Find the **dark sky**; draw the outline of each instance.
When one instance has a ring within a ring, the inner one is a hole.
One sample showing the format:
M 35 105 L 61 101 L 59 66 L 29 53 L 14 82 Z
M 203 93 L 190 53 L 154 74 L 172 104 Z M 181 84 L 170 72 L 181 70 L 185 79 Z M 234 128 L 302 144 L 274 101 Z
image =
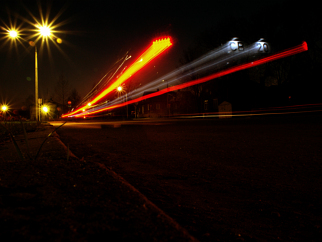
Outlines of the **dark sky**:
M 165 1 L 101 1 L 95 0 L 87 1 L 81 0 L 59 1 L 41 1 L 41 5 L 36 1 L 6 1 L 0 0 L 0 26 L 4 27 L 12 22 L 24 29 L 34 28 L 25 20 L 33 21 L 30 14 L 40 20 L 39 7 L 40 5 L 44 16 L 49 16 L 49 21 L 62 12 L 54 24 L 64 24 L 56 28 L 58 37 L 64 41 L 57 47 L 53 42 L 39 51 L 38 56 L 39 74 L 39 97 L 47 98 L 54 93 L 54 88 L 59 76 L 63 74 L 70 83 L 72 87 L 77 89 L 81 97 L 85 96 L 91 89 L 105 74 L 116 60 L 121 57 L 130 49 L 134 61 L 139 53 L 149 46 L 155 38 L 170 34 L 174 41 L 174 45 L 164 55 L 157 64 L 162 66 L 163 71 L 174 69 L 179 65 L 178 60 L 183 50 L 203 31 L 214 25 L 233 17 L 244 17 L 251 18 L 263 11 L 277 9 L 283 1 L 241 1 L 237 0 L 223 1 L 219 0 L 213 1 Z M 18 107 L 30 94 L 34 94 L 34 49 L 28 45 L 27 41 L 13 45 L 3 39 L 5 32 L 0 28 L 1 35 L 0 46 L 0 102 L 6 102 L 13 106 Z M 23 39 L 29 40 L 27 31 Z

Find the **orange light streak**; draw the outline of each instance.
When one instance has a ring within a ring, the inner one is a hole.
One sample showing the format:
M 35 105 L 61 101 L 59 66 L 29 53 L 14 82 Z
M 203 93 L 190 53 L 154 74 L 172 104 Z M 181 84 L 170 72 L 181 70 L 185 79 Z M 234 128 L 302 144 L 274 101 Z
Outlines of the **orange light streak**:
M 162 39 L 161 39 L 154 41 L 152 45 L 129 67 L 119 78 L 108 87 L 104 90 L 91 101 L 89 103 L 92 105 L 96 103 L 108 94 L 114 90 L 128 79 L 137 72 L 159 55 L 172 45 L 172 43 L 170 39 L 170 37 Z M 78 112 L 84 110 L 82 109 L 87 106 L 85 106 L 78 109 L 71 113 L 62 116 L 63 118 L 78 113 Z
M 303 52 L 308 50 L 307 44 L 308 43 L 304 42 L 297 46 L 288 49 L 273 55 L 248 63 L 244 64 L 221 71 L 202 78 L 178 85 L 166 88 L 157 92 L 146 95 L 136 99 L 132 100 L 119 104 L 104 108 L 90 112 L 86 113 L 86 116 L 113 109 L 121 107 L 144 100 L 150 98 L 157 96 L 173 91 L 192 86 L 198 84 L 206 82 L 232 73 L 238 71 L 246 69 L 260 65 L 269 62 L 279 59 L 283 58 Z M 79 114 L 74 116 L 77 117 L 84 114 Z
M 125 71 L 123 75 L 113 83 L 111 85 L 95 98 L 91 101 L 92 105 L 98 101 L 108 94 L 109 93 L 114 90 L 128 79 L 135 73 L 145 66 L 146 65 L 153 59 L 160 54 L 166 49 L 170 46 L 172 45 L 170 38 L 159 40 L 153 42 L 152 46 L 148 48 L 148 50 L 143 53 L 129 68 Z

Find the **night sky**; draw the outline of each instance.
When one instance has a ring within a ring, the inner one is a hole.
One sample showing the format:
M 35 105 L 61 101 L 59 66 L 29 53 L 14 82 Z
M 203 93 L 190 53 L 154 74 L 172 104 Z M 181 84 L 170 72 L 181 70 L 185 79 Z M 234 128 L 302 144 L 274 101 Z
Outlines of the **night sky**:
M 41 1 L 41 7 L 44 16 L 49 16 L 50 21 L 61 12 L 54 25 L 58 24 L 56 35 L 63 40 L 59 45 L 50 42 L 48 46 L 40 49 L 38 54 L 39 76 L 39 97 L 48 98 L 53 95 L 56 82 L 62 73 L 68 81 L 72 88 L 76 88 L 81 97 L 85 96 L 91 89 L 107 72 L 112 65 L 128 51 L 133 55 L 133 60 L 151 44 L 154 39 L 170 35 L 175 43 L 164 55 L 161 59 L 152 65 L 157 65 L 159 71 L 166 72 L 174 69 L 180 65 L 179 60 L 182 53 L 197 37 L 201 33 L 215 25 L 219 25 L 232 18 L 245 18 L 254 21 L 264 12 L 277 10 L 285 1 L 193 1 L 84 1 L 76 0 L 74 1 Z M 34 95 L 34 49 L 28 45 L 29 35 L 26 31 L 23 40 L 15 46 L 5 41 L 4 37 L 6 32 L 0 28 L 1 33 L 0 48 L 0 102 L 5 102 L 16 108 L 20 108 L 24 100 L 30 95 Z M 0 0 L 0 27 L 14 25 L 26 30 L 35 28 L 26 22 L 26 20 L 33 22 L 31 14 L 40 20 L 39 5 L 38 1 L 6 1 Z M 272 18 L 276 18 L 275 13 L 271 12 Z M 257 26 L 262 29 L 266 26 Z

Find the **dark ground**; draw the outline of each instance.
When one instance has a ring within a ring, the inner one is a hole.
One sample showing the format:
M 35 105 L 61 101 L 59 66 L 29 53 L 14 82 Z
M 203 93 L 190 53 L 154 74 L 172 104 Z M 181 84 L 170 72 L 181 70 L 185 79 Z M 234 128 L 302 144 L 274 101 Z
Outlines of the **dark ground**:
M 217 120 L 154 121 L 129 125 L 114 123 L 88 126 L 84 128 L 66 125 L 58 130 L 59 138 L 80 158 L 101 163 L 110 168 L 123 177 L 166 213 L 174 219 L 192 235 L 201 241 L 253 240 L 258 241 L 320 241 L 322 220 L 321 206 L 322 136 L 321 115 L 294 115 Z
M 67 158 L 64 147 L 57 137 L 46 138 L 54 128 L 49 126 L 39 126 L 36 131 L 27 133 L 28 139 L 29 152 L 23 135 L 15 135 L 16 142 L 25 157 L 23 162 L 6 134 L 1 133 L 0 146 L 0 233 L 2 241 L 196 241 L 185 230 L 119 176 L 101 164 L 71 157 Z M 44 140 L 46 140 L 41 150 L 39 158 L 34 160 L 36 154 Z M 10 125 L 12 130 L 16 130 L 15 125 Z

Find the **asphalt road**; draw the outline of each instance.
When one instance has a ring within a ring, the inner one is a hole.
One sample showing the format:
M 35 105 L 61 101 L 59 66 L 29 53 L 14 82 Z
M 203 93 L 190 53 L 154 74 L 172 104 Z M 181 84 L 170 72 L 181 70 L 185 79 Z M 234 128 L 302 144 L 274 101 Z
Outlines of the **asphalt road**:
M 77 157 L 102 163 L 118 173 L 166 213 L 174 219 L 200 241 L 223 241 L 238 239 L 249 241 L 318 241 L 322 234 L 322 214 L 320 210 L 322 203 L 321 187 L 322 155 L 322 116 L 316 114 L 282 115 L 271 117 L 253 117 L 249 118 L 186 120 L 151 120 L 123 122 L 112 121 L 102 122 L 88 121 L 68 122 L 57 131 L 61 139 Z M 59 121 L 51 123 L 59 126 Z

